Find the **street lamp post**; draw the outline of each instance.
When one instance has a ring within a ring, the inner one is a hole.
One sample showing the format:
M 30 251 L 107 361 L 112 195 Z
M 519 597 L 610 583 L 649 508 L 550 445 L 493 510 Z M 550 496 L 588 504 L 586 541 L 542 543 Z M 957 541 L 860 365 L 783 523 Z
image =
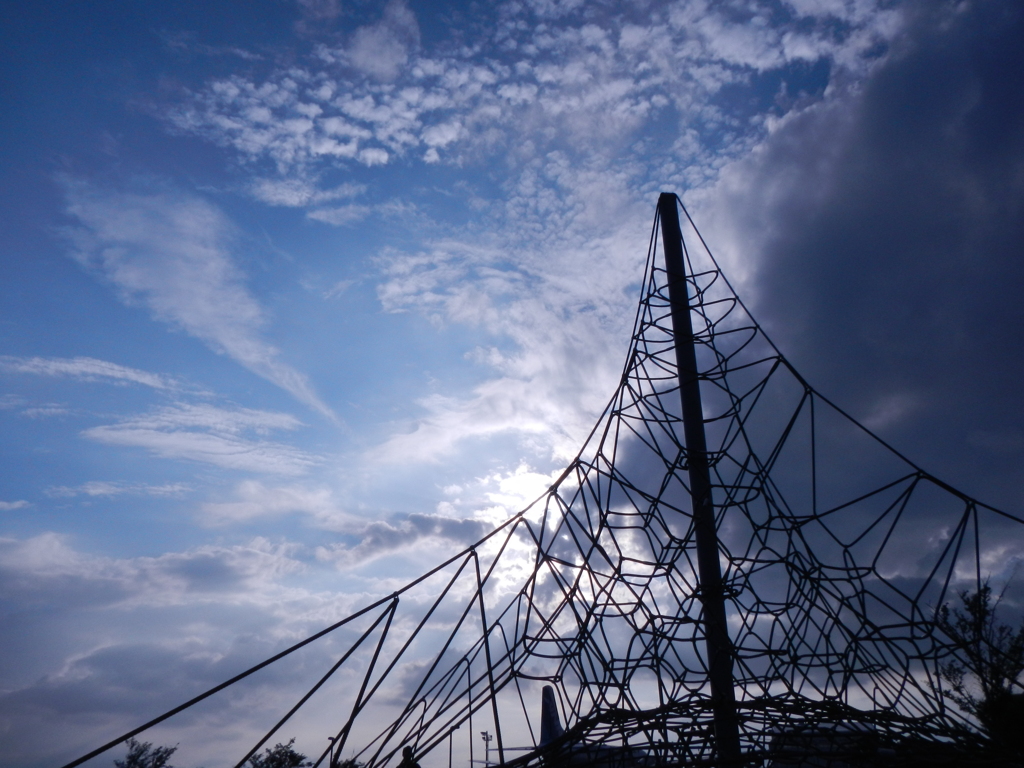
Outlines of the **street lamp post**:
M 481 737 L 485 744 L 485 766 L 489 766 L 490 762 L 489 757 L 490 743 L 495 738 L 487 731 L 481 731 Z
M 449 764 L 448 768 L 452 768 L 453 746 L 453 738 L 455 730 L 460 730 L 461 726 L 456 726 L 449 734 Z

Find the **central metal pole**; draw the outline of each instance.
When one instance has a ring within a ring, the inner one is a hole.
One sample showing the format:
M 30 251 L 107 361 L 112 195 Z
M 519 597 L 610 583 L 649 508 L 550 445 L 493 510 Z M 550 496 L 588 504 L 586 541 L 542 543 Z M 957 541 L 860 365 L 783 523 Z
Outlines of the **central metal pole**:
M 733 680 L 733 650 L 727 626 L 715 517 L 693 332 L 690 314 L 691 308 L 685 270 L 676 194 L 661 193 L 658 206 L 664 251 L 679 381 L 699 575 L 699 596 L 702 603 L 714 723 L 716 752 L 719 762 L 739 764 L 740 745 Z

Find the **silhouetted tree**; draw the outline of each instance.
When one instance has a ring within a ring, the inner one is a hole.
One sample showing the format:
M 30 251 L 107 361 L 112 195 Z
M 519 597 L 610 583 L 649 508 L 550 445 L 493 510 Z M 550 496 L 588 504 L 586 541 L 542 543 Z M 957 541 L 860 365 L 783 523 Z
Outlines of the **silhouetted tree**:
M 255 754 L 248 761 L 251 768 L 306 768 L 312 764 L 304 754 L 297 752 L 293 747 L 294 737 L 286 744 L 277 743 L 272 749 L 266 749 L 263 755 Z
M 168 762 L 178 747 L 155 747 L 149 742 L 139 742 L 131 737 L 127 742 L 128 752 L 124 760 L 114 760 L 115 768 L 174 768 Z
M 976 594 L 965 591 L 958 593 L 964 609 L 941 606 L 938 613 L 938 626 L 954 643 L 959 653 L 957 658 L 940 667 L 940 676 L 951 686 L 946 693 L 962 710 L 974 716 L 990 737 L 1007 745 L 1019 743 L 1024 733 L 1024 695 L 1014 692 L 1018 679 L 1024 671 L 1024 621 L 1017 630 L 996 621 L 996 612 L 1001 596 L 993 603 L 990 585 L 986 582 Z

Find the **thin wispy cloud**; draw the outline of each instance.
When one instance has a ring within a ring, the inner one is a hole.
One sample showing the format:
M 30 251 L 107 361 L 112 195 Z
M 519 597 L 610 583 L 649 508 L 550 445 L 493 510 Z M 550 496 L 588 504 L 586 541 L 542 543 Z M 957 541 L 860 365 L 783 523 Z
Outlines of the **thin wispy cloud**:
M 333 188 L 321 189 L 309 180 L 300 178 L 288 178 L 282 179 L 262 178 L 253 182 L 248 191 L 257 199 L 270 205 L 288 207 L 300 207 L 323 204 L 338 200 L 356 197 L 366 191 L 365 185 L 346 183 Z
M 208 405 L 180 404 L 157 409 L 147 414 L 125 418 L 115 424 L 93 427 L 83 431 L 83 437 L 105 444 L 141 448 L 163 458 L 196 461 L 234 470 L 282 475 L 301 475 L 320 463 L 320 457 L 288 445 L 264 439 L 252 439 L 251 434 L 260 437 L 279 430 L 294 430 L 302 424 L 292 415 L 249 409 L 226 409 Z
M 25 408 L 20 413 L 29 418 L 45 418 L 68 415 L 73 411 L 64 405 L 56 403 L 45 403 Z
M 71 409 L 66 404 L 50 402 L 35 402 L 19 395 L 2 395 L 0 399 L 0 410 L 16 410 L 23 416 L 30 418 L 43 418 L 55 416 L 60 416 L 72 413 Z
M 46 490 L 47 495 L 56 498 L 72 498 L 77 496 L 96 497 L 109 497 L 127 495 L 137 495 L 161 497 L 174 496 L 180 496 L 191 490 L 190 486 L 182 483 L 176 483 L 160 485 L 102 481 L 90 481 L 74 487 L 64 486 L 54 486 Z
M 279 359 L 279 351 L 260 337 L 260 331 L 266 323 L 266 313 L 245 286 L 243 274 L 230 253 L 236 245 L 234 228 L 218 209 L 199 197 L 166 193 L 139 194 L 104 191 L 79 182 L 67 182 L 68 211 L 81 225 L 70 232 L 77 247 L 74 255 L 83 264 L 98 271 L 116 287 L 124 303 L 146 306 L 157 320 L 173 324 L 293 395 L 296 399 L 333 420 L 334 415 L 313 390 L 305 375 Z
M 39 357 L 25 358 L 4 355 L 0 357 L 0 371 L 46 376 L 75 378 L 87 381 L 99 381 L 118 384 L 138 384 L 160 390 L 181 390 L 181 384 L 173 378 L 89 357 L 61 358 L 43 358 Z
M 336 226 L 349 226 L 360 222 L 370 214 L 372 209 L 367 206 L 353 204 L 328 208 L 320 208 L 308 211 L 307 218 Z
M 202 505 L 202 520 L 208 524 L 219 525 L 292 514 L 299 514 L 310 517 L 323 527 L 337 527 L 349 517 L 341 511 L 330 489 L 320 486 L 312 487 L 300 485 L 270 486 L 257 480 L 247 480 L 237 485 L 231 501 L 209 502 Z

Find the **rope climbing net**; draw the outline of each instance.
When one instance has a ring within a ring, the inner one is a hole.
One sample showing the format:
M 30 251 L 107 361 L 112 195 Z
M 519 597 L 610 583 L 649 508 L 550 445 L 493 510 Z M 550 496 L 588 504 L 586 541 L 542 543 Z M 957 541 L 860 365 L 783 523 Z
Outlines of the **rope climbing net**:
M 976 744 L 972 722 L 944 696 L 940 669 L 962 651 L 938 626 L 938 610 L 960 591 L 978 592 L 1002 565 L 990 558 L 997 542 L 1024 534 L 1020 520 L 967 497 L 910 462 L 813 389 L 786 360 L 740 301 L 686 213 L 666 231 L 666 216 L 677 217 L 677 198 L 663 195 L 651 236 L 639 307 L 620 384 L 579 455 L 541 498 L 470 547 L 395 592 L 68 766 L 80 763 L 304 648 L 330 638 L 337 655 L 308 690 L 239 761 L 238 765 L 311 712 L 336 712 L 328 747 L 313 757 L 317 766 L 353 759 L 369 768 L 397 763 L 406 745 L 427 765 L 457 762 L 622 766 L 760 764 L 802 765 L 799 754 L 870 752 L 873 761 L 960 760 L 951 750 Z M 680 308 L 689 319 L 705 446 L 697 452 L 686 431 L 678 325 Z M 541 687 L 551 685 L 565 734 L 541 743 Z M 706 474 L 713 525 L 702 543 L 693 472 Z M 673 276 L 662 255 L 681 246 L 682 276 Z M 713 691 L 716 663 L 728 682 Z M 711 636 L 717 609 L 724 634 Z

